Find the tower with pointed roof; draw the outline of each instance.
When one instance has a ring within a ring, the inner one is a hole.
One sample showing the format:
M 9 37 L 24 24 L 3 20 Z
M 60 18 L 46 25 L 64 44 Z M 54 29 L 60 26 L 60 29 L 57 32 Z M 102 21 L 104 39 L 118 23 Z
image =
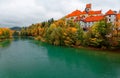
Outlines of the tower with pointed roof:
M 73 21 L 74 19 L 74 22 L 78 22 L 82 28 L 88 28 L 94 25 L 95 23 L 100 21 L 104 19 L 105 18 L 107 18 L 107 23 L 112 23 L 114 26 L 116 21 L 120 22 L 120 10 L 118 14 L 117 11 L 114 11 L 110 9 L 111 10 L 109 10 L 104 14 L 102 14 L 102 10 L 98 10 L 96 11 L 92 10 L 92 4 L 86 4 L 85 10 L 81 11 L 80 10 L 76 10 L 66 16 L 66 20 L 71 20 L 71 17 Z
M 105 15 L 107 19 L 107 22 L 110 23 L 114 24 L 116 20 L 116 14 L 113 10 L 109 9 L 111 10 L 107 11 Z

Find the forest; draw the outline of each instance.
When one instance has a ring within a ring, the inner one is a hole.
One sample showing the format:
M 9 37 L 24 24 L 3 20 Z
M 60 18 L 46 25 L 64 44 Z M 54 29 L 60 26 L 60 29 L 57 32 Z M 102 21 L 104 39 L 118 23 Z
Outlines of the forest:
M 105 19 L 94 24 L 93 26 L 89 27 L 87 31 L 84 31 L 82 27 L 79 24 L 79 22 L 75 22 L 72 20 L 70 20 L 66 21 L 65 18 L 60 19 L 58 20 L 54 20 L 53 18 L 49 20 L 44 22 L 33 24 L 28 27 L 23 27 L 19 35 L 22 36 L 31 36 L 35 38 L 36 40 L 40 40 L 40 41 L 48 43 L 54 45 L 62 46 L 77 47 L 89 47 L 103 49 L 120 49 L 120 33 L 119 26 L 120 26 L 119 22 L 115 22 L 115 25 L 112 25 L 112 23 L 107 23 Z
M 8 28 L 0 28 L 0 41 L 4 41 L 3 40 L 12 38 L 13 31 Z

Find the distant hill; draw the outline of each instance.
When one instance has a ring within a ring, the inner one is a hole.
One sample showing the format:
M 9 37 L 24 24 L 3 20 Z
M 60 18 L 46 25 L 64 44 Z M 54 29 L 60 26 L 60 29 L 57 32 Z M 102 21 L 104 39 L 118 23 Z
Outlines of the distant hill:
M 9 29 L 19 31 L 23 28 L 20 27 L 13 27 Z

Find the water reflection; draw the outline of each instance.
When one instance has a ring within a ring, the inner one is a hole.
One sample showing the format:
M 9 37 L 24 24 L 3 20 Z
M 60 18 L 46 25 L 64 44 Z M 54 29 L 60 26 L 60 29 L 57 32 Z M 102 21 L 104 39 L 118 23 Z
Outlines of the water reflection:
M 4 47 L 5 48 L 9 47 L 12 41 L 13 40 L 5 40 L 1 42 L 0 43 L 0 47 Z
M 101 55 L 103 54 L 96 56 L 95 56 L 92 54 L 87 54 L 84 49 L 84 51 L 76 51 L 77 52 L 81 52 L 79 53 L 75 53 L 75 51 L 74 50 L 70 49 L 59 49 L 51 48 L 53 49 L 48 48 L 48 52 L 49 60 L 50 58 L 53 64 L 56 61 L 60 61 L 58 62 L 62 61 L 61 64 L 64 63 L 65 63 L 66 66 L 64 67 L 72 68 L 76 70 L 74 71 L 80 71 L 78 72 L 85 76 L 82 77 L 87 77 L 85 78 L 89 77 L 84 74 L 86 72 L 87 75 L 91 75 L 95 76 L 94 78 L 102 77 L 109 78 L 114 78 L 111 76 L 114 76 L 115 78 L 116 74 L 114 73 L 118 71 L 115 71 L 119 68 L 115 66 L 117 65 L 114 65 L 112 64 L 114 63 L 116 64 L 116 61 L 114 61 L 119 59 L 117 59 L 111 60 L 108 55 Z M 72 74 L 74 72 L 70 73 Z M 120 62 L 119 65 L 120 67 Z M 70 70 L 72 71 L 74 70 Z
M 83 49 L 78 49 L 63 47 L 58 46 L 54 46 L 31 39 L 27 38 L 29 39 L 23 38 L 24 39 L 18 38 L 16 39 L 14 39 L 11 45 L 7 49 L 3 48 L 4 49 L 6 49 L 2 51 L 4 52 L 0 52 L 1 57 L 0 60 L 0 78 L 119 78 L 120 74 L 120 54 L 116 53 L 104 52 L 99 51 L 94 51 Z
M 62 70 L 63 71 L 58 73 L 66 74 L 65 73 L 67 74 L 68 73 L 72 75 L 68 78 L 72 78 L 76 76 L 83 78 L 89 78 L 87 77 L 92 78 L 118 78 L 116 77 L 120 76 L 118 72 L 120 72 L 120 70 L 117 69 L 120 69 L 120 54 L 107 52 L 103 52 L 91 51 L 83 49 L 66 48 L 64 47 L 53 46 L 39 42 L 34 42 L 39 46 L 43 46 L 47 49 L 48 53 L 49 60 L 52 67 L 48 69 L 50 69 L 55 71 L 59 70 L 58 71 Z
M 32 40 L 34 38 L 32 37 L 20 36 L 14 36 L 13 40 L 14 38 L 14 41 L 24 40 L 22 41 L 27 40 Z

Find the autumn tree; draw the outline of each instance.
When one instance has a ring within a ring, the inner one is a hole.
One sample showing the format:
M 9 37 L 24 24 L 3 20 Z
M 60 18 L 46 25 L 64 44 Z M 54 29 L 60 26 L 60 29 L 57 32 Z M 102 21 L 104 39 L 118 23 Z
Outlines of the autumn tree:
M 106 23 L 105 21 L 101 21 L 97 23 L 92 26 L 90 31 L 87 32 L 91 32 L 91 36 L 90 41 L 92 42 L 89 44 L 95 47 L 103 47 L 101 46 L 109 47 L 110 46 L 110 42 L 109 38 L 112 37 L 113 25 L 110 23 Z

